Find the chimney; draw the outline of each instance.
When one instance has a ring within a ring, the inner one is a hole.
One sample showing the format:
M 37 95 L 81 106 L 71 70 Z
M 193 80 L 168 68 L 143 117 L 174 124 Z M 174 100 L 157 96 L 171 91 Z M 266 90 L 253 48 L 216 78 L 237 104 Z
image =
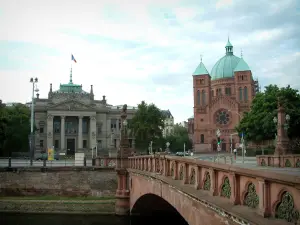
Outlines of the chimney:
M 107 100 L 105 99 L 106 97 L 104 94 L 103 97 L 103 101 Z
M 50 92 L 52 92 L 52 83 L 50 83 Z
M 39 93 L 36 94 L 37 99 L 39 99 Z

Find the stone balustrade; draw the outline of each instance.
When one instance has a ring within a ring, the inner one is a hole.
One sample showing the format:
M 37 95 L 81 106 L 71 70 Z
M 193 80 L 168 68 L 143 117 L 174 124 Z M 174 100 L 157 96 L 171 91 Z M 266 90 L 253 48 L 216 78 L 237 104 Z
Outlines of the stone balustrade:
M 241 205 L 248 206 L 250 210 L 254 210 L 259 215 L 266 217 L 270 217 L 282 219 L 291 222 L 299 221 L 294 224 L 299 224 L 300 196 L 300 175 L 291 175 L 285 172 L 275 172 L 271 170 L 250 169 L 244 168 L 229 164 L 217 163 L 195 159 L 170 156 L 149 155 L 147 156 L 135 156 L 129 158 L 129 167 L 132 169 L 145 171 L 171 177 L 175 180 L 181 180 L 183 185 L 188 185 L 196 189 L 201 189 L 208 192 L 211 196 L 222 196 L 234 205 Z
M 262 166 L 281 167 L 285 167 L 300 168 L 300 154 L 291 154 L 289 155 L 264 155 L 258 156 L 256 157 L 257 161 L 257 165 Z

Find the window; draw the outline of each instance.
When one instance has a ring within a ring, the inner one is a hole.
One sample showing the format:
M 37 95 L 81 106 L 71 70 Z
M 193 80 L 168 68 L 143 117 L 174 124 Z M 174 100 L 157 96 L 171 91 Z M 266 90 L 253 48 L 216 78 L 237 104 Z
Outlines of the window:
M 129 139 L 129 147 L 132 148 L 132 139 Z
M 196 101 L 197 105 L 200 105 L 200 90 L 198 90 L 197 93 L 197 100 Z
M 40 127 L 39 130 L 40 133 L 44 133 L 44 128 L 42 127 Z
M 102 140 L 98 140 L 97 143 L 97 148 L 100 149 L 102 148 Z
M 54 133 L 60 133 L 60 121 L 55 121 L 53 122 L 54 126 L 53 124 L 54 128 Z
M 225 95 L 230 96 L 231 94 L 231 88 L 230 87 L 226 87 L 225 90 Z
M 42 140 L 40 140 L 40 147 L 43 148 L 44 146 L 44 141 Z
M 102 133 L 102 124 L 99 124 L 97 128 L 97 133 L 100 134 Z
M 223 93 L 221 93 L 221 88 L 219 88 L 215 91 L 217 91 L 217 96 L 219 96 Z
M 223 109 L 222 109 L 218 111 L 216 115 L 216 123 L 220 124 L 221 125 L 225 125 L 229 123 L 230 119 L 230 117 L 227 111 Z
M 118 140 L 114 139 L 114 145 L 115 149 L 117 146 L 117 141 Z
M 83 148 L 87 148 L 87 140 L 83 140 Z
M 121 128 L 121 120 L 119 120 L 119 131 Z
M 58 149 L 59 147 L 59 140 L 55 140 L 55 146 L 54 144 L 55 149 Z
M 111 129 L 116 129 L 117 125 L 116 127 L 117 120 L 115 119 L 111 119 Z
M 82 133 L 87 134 L 88 132 L 88 123 L 87 119 L 83 119 L 82 122 Z
M 204 134 L 201 134 L 200 141 L 202 143 L 204 143 Z
M 242 101 L 243 97 L 243 91 L 241 87 L 239 89 L 239 100 Z
M 244 100 L 247 101 L 248 101 L 248 91 L 247 87 L 244 87 Z
M 211 96 L 214 97 L 214 90 L 211 90 Z
M 206 102 L 206 98 L 205 100 L 206 97 L 205 90 L 202 90 L 202 105 L 205 106 Z

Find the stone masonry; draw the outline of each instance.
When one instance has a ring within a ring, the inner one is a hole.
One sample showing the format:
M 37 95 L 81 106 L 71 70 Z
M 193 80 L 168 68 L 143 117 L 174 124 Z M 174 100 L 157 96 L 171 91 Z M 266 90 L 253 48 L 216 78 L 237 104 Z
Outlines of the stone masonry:
M 94 170 L 79 170 L 75 171 L 71 169 L 62 171 L 60 171 L 53 169 L 44 173 L 39 170 L 8 172 L 0 172 L 0 196 L 12 196 L 35 195 L 72 196 L 114 196 L 117 188 L 117 180 L 116 173 L 112 170 L 106 170 L 102 171 Z

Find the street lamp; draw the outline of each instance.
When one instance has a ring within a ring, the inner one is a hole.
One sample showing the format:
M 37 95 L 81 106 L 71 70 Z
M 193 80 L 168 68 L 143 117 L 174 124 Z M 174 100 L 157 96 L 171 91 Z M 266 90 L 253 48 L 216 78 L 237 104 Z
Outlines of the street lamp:
M 33 164 L 33 160 L 34 142 L 34 128 L 33 130 L 34 124 L 34 92 L 38 92 L 39 91 L 36 86 L 36 83 L 38 83 L 38 79 L 37 77 L 33 78 L 34 77 L 30 78 L 30 83 L 32 83 L 32 93 L 31 110 L 31 125 L 30 142 L 30 163 L 31 167 Z
M 219 162 L 219 153 L 221 149 L 220 144 L 221 141 L 220 140 L 221 132 L 218 128 L 216 132 L 217 140 L 217 153 L 218 155 L 217 156 Z
M 285 123 L 283 125 L 285 131 L 287 131 L 289 128 L 290 115 L 288 114 L 286 114 L 285 117 Z M 274 116 L 273 121 L 277 127 L 278 129 L 278 119 L 279 118 L 275 117 Z M 275 134 L 276 141 L 277 139 L 277 133 L 276 135 L 277 131 Z

